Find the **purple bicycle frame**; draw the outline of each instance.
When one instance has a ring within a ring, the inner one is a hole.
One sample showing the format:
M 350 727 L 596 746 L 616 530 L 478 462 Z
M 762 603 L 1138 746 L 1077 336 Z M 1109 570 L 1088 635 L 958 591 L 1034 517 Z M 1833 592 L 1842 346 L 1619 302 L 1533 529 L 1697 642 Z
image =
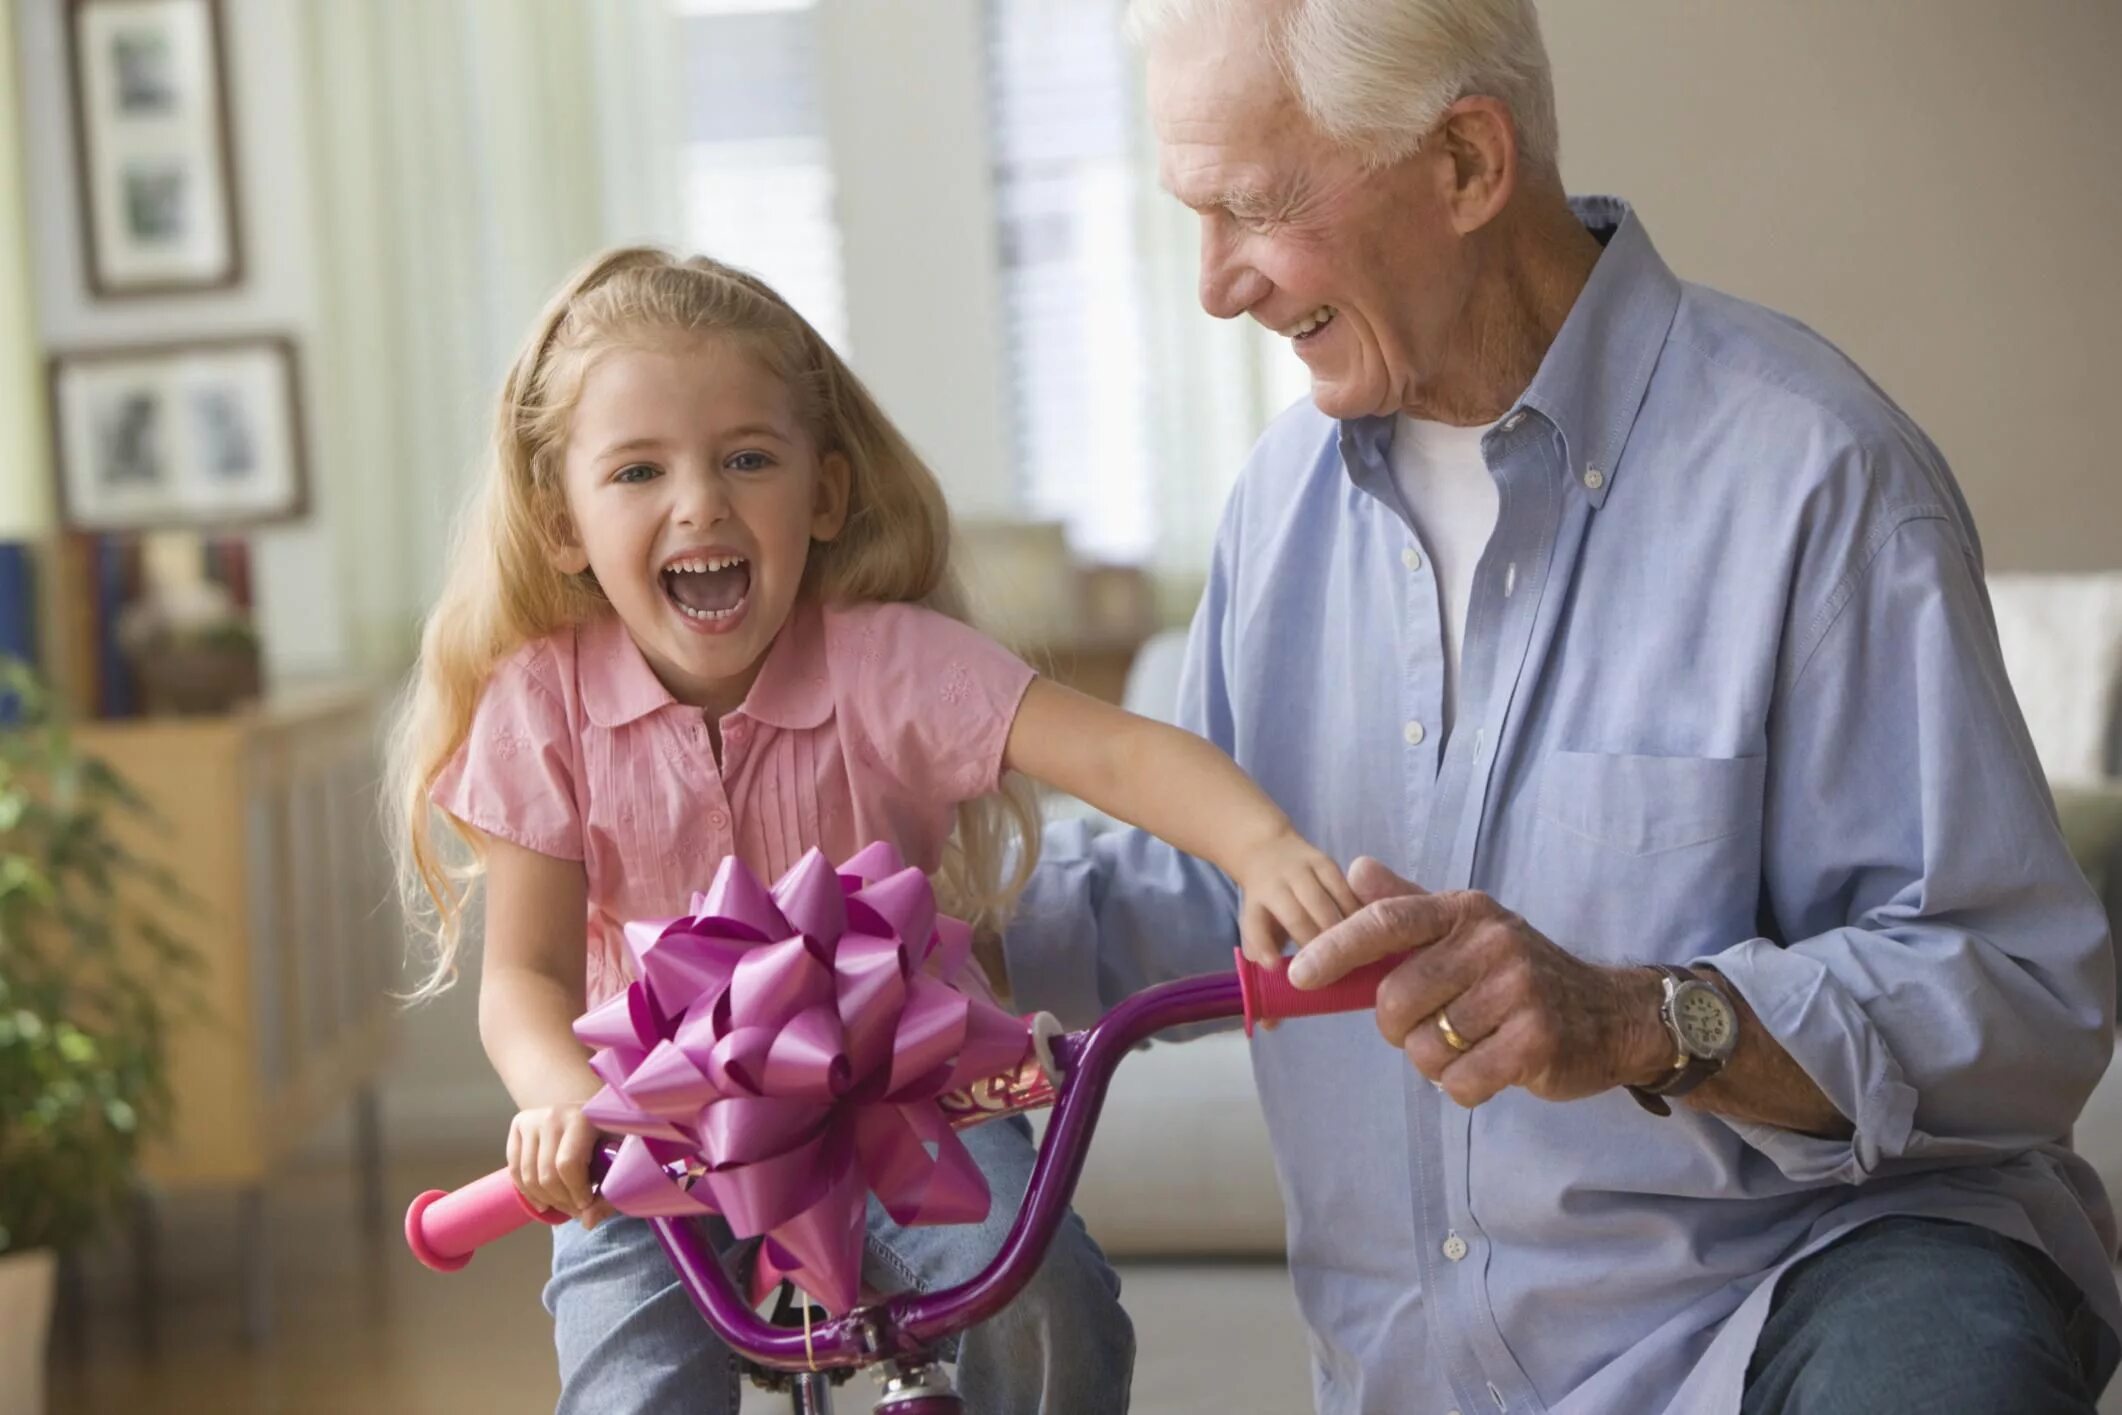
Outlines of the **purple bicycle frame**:
M 1007 1305 L 1035 1273 L 1070 1202 L 1110 1080 L 1121 1059 L 1139 1043 L 1168 1028 L 1239 1016 L 1244 1007 L 1238 974 L 1190 977 L 1150 988 L 1123 1001 L 1090 1029 L 1054 1039 L 1054 1059 L 1062 1078 L 1048 1131 L 1034 1165 L 1018 1216 L 995 1258 L 968 1283 L 930 1294 L 907 1293 L 820 1323 L 807 1332 L 769 1324 L 751 1309 L 694 1224 L 680 1219 L 651 1219 L 658 1238 L 704 1320 L 736 1354 L 760 1367 L 792 1373 L 862 1367 L 882 1361 L 925 1357 L 934 1345 L 985 1320 Z
M 1108 1086 L 1119 1063 L 1138 1044 L 1165 1029 L 1243 1016 L 1248 1035 L 1256 1022 L 1374 1007 L 1378 983 L 1401 959 L 1388 957 L 1356 968 L 1334 983 L 1311 990 L 1294 989 L 1280 971 L 1260 968 L 1239 956 L 1235 972 L 1191 977 L 1150 988 L 1124 1001 L 1086 1031 L 1051 1037 L 1050 1058 L 1057 1079 L 1053 1115 L 1015 1221 L 996 1256 L 969 1282 L 936 1293 L 905 1293 L 796 1329 L 758 1317 L 693 1222 L 652 1218 L 653 1230 L 694 1304 L 711 1329 L 750 1367 L 790 1378 L 801 1410 L 825 1409 L 823 1382 L 864 1366 L 884 1366 L 897 1385 L 877 1408 L 895 1415 L 959 1415 L 963 1407 L 936 1373 L 935 1345 L 997 1313 L 1021 1291 L 1046 1253 L 1073 1194 Z M 540 1210 L 520 1194 L 505 1168 L 452 1193 L 430 1190 L 415 1199 L 406 1216 L 407 1244 L 422 1262 L 442 1272 L 461 1268 L 479 1246 L 535 1219 L 558 1224 L 565 1216 Z M 599 1179 L 617 1147 L 607 1142 L 591 1167 Z

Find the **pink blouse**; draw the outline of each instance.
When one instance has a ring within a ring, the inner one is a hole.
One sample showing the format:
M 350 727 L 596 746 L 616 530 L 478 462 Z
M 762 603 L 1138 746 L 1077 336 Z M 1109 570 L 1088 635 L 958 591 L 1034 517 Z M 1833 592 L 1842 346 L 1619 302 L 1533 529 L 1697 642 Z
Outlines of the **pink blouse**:
M 959 803 L 997 789 L 1009 728 L 1034 672 L 1008 651 L 961 623 L 916 605 L 891 603 L 836 606 L 799 605 L 777 638 L 742 706 L 721 719 L 722 761 L 717 763 L 701 710 L 675 701 L 613 615 L 528 644 L 500 666 L 484 691 L 467 740 L 434 784 L 433 799 L 444 811 L 482 832 L 550 856 L 582 861 L 587 879 L 588 1002 L 592 1007 L 625 986 L 624 922 L 679 915 L 731 852 L 769 884 L 814 845 L 836 861 L 875 839 L 890 840 L 912 866 L 937 869 Z

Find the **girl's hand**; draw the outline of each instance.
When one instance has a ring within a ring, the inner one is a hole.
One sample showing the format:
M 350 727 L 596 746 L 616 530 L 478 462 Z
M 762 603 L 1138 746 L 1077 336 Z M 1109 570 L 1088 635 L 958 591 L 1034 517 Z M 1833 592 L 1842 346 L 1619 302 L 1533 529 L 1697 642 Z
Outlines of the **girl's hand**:
M 1303 946 L 1324 930 L 1356 912 L 1361 906 L 1339 866 L 1295 831 L 1285 828 L 1242 856 L 1233 877 L 1243 893 L 1240 917 L 1241 943 L 1246 957 L 1265 967 L 1280 968 L 1285 938 Z
M 513 1120 L 507 1140 L 507 1164 L 518 1189 L 535 1204 L 573 1216 L 589 1230 L 616 1211 L 593 1192 L 588 1167 L 599 1135 L 575 1103 L 522 1110 Z

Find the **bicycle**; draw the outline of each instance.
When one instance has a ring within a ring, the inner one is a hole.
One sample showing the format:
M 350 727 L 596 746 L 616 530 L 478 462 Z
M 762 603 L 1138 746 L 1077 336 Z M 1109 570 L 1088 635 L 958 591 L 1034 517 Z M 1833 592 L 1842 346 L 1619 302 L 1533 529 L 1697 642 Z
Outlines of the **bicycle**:
M 775 1316 L 762 1318 L 689 1219 L 649 1218 L 657 1238 L 709 1328 L 730 1348 L 753 1383 L 789 1394 L 795 1415 L 828 1415 L 832 1390 L 863 1368 L 876 1367 L 883 1386 L 872 1415 L 967 1415 L 937 1353 L 943 1341 L 987 1319 L 1008 1304 L 1034 1275 L 1072 1197 L 1107 1088 L 1122 1057 L 1156 1034 L 1171 1028 L 1241 1017 L 1248 1036 L 1258 1022 L 1373 1008 L 1378 984 L 1401 959 L 1379 960 L 1324 988 L 1304 992 L 1240 954 L 1233 973 L 1200 975 L 1152 987 L 1122 1002 L 1087 1030 L 1066 1034 L 1047 1013 L 1024 1019 L 1026 1058 L 1019 1066 L 946 1099 L 954 1127 L 1052 1104 L 1053 1113 L 1016 1220 L 997 1255 L 971 1281 L 933 1293 L 908 1292 L 861 1303 L 837 1318 L 794 1306 L 784 1283 Z M 417 1258 L 438 1272 L 459 1270 L 479 1247 L 533 1222 L 564 1223 L 566 1216 L 540 1210 L 520 1194 L 504 1168 L 454 1192 L 430 1190 L 414 1200 L 406 1216 L 406 1240 Z M 663 1167 L 667 1178 L 682 1187 L 699 1180 L 698 1165 L 680 1159 Z M 601 1179 L 620 1147 L 607 1140 L 593 1169 Z

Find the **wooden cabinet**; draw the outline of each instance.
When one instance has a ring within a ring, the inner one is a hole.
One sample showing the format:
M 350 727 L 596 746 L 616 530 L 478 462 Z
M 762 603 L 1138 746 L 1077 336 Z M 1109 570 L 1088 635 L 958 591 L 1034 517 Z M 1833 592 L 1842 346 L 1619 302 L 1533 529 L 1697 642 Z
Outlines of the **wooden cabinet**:
M 364 1215 L 373 1222 L 383 1213 L 374 1085 L 387 1055 L 402 940 L 378 802 L 380 692 L 349 688 L 288 694 L 230 715 L 91 723 L 74 731 L 80 748 L 105 760 L 146 798 L 156 814 L 152 826 L 127 824 L 128 844 L 170 871 L 192 898 L 162 917 L 201 957 L 202 1014 L 184 1019 L 172 1036 L 173 1133 L 153 1146 L 145 1162 L 156 1186 L 226 1186 L 245 1207 L 246 1324 L 261 1335 L 270 1309 L 263 1229 L 268 1182 L 285 1159 L 341 1107 L 353 1110 Z

